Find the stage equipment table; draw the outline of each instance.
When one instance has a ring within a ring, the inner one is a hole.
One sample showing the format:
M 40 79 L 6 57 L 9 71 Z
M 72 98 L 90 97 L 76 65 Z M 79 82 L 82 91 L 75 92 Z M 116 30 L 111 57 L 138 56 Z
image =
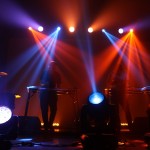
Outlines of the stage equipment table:
M 24 116 L 27 116 L 29 104 L 31 97 L 36 93 L 38 93 L 43 90 L 50 91 L 50 92 L 52 91 L 56 91 L 57 95 L 69 95 L 73 100 L 73 102 L 75 106 L 75 113 L 76 117 L 75 121 L 77 121 L 79 119 L 78 116 L 78 109 L 79 109 L 78 105 L 78 101 L 77 88 L 74 88 L 60 89 L 61 88 L 51 89 L 38 86 L 28 86 L 27 89 L 28 94 L 27 96 L 25 110 Z
M 145 87 L 137 88 L 139 87 L 135 87 L 125 88 L 127 89 L 122 91 L 121 89 L 119 89 L 118 92 L 123 92 L 128 95 L 139 94 L 145 94 L 150 95 L 150 86 L 143 86 Z M 109 88 L 105 88 L 104 91 L 105 94 L 108 99 L 109 103 L 111 103 L 111 96 L 113 92 L 113 89 Z

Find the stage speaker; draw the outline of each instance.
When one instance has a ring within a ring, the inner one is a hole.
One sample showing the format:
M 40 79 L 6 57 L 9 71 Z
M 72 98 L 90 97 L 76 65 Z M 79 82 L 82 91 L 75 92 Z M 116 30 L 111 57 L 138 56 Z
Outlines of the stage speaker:
M 19 128 L 18 133 L 19 135 L 23 135 L 28 136 L 28 135 L 30 136 L 35 135 L 40 133 L 41 125 L 39 118 L 34 116 L 19 116 Z
M 149 129 L 149 121 L 148 117 L 137 117 L 134 119 L 133 126 L 133 132 L 136 134 L 142 134 L 146 133 Z
M 18 116 L 12 116 L 10 120 L 2 124 L 0 124 L 0 140 L 13 140 L 17 138 L 18 134 Z

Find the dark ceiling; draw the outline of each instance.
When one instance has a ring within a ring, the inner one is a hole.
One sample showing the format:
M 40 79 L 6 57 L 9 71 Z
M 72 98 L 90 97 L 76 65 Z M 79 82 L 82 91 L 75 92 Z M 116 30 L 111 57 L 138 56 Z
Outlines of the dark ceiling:
M 149 1 L 149 0 L 121 0 L 14 0 L 10 1 L 13 2 L 16 6 L 16 3 L 21 10 L 22 10 L 35 20 L 40 23 L 40 22 L 44 24 L 51 23 L 57 23 L 61 24 L 61 21 L 58 14 L 55 13 L 58 8 L 56 7 L 59 6 L 64 7 L 65 5 L 69 5 L 72 9 L 72 4 L 73 6 L 75 2 L 76 4 L 77 2 L 80 12 L 81 23 L 85 19 L 89 20 L 89 24 L 96 19 L 98 15 L 105 14 L 102 12 L 108 11 L 110 10 L 112 17 L 117 16 L 118 16 L 118 21 L 115 17 L 114 20 L 118 25 L 126 25 L 134 23 L 138 21 L 142 21 L 150 16 Z M 60 10 L 59 14 L 63 13 Z M 6 0 L 1 0 L 4 1 Z M 2 2 L 1 5 L 3 4 Z
M 24 28 L 23 27 L 23 31 L 21 26 L 17 26 L 10 22 L 9 22 L 7 18 L 9 18 L 13 20 L 18 20 L 18 18 L 10 18 L 12 12 L 11 11 L 9 6 L 5 6 L 5 8 L 6 9 L 1 9 L 1 7 L 3 8 L 3 4 L 8 4 L 5 2 L 9 1 L 21 11 L 28 15 L 31 18 L 37 22 L 45 27 L 47 26 L 48 28 L 59 25 L 63 27 L 64 23 L 60 17 L 60 15 L 64 13 L 64 12 L 59 11 L 59 14 L 56 14 L 56 10 L 60 8 L 56 6 L 64 7 L 65 5 L 69 5 L 71 8 L 74 3 L 78 4 L 79 9 L 80 19 L 79 23 L 82 27 L 86 28 L 85 25 L 87 26 L 94 22 L 98 17 L 99 16 L 104 16 L 106 15 L 104 14 L 109 12 L 109 17 L 112 21 L 108 22 L 107 26 L 113 34 L 114 29 L 116 33 L 116 30 L 120 27 L 122 27 L 134 24 L 134 25 L 138 26 L 139 33 L 138 33 L 142 39 L 147 41 L 147 43 L 149 42 L 150 26 L 150 17 L 149 0 L 114 0 L 2 0 L 1 3 L 0 9 L 1 14 L 5 14 L 5 20 L 1 19 L 0 18 L 1 26 L 3 23 L 3 28 L 0 29 L 0 33 L 1 33 L 0 37 L 2 37 L 2 38 L 6 36 L 10 37 L 13 36 L 22 36 L 22 31 L 23 33 L 24 32 Z M 2 11 L 6 12 L 6 14 L 2 12 Z M 7 30 L 7 34 L 5 34 L 6 32 Z M 8 28 L 5 30 L 3 29 Z M 18 31 L 19 29 L 19 32 L 15 32 Z
M 64 13 L 61 11 L 59 11 L 59 14 L 56 14 L 56 10 L 60 8 L 56 6 L 65 7 L 65 5 L 68 5 L 72 8 L 74 4 L 77 4 L 79 8 L 80 19 L 79 23 L 79 27 L 84 28 L 88 28 L 84 26 L 86 25 L 87 26 L 94 22 L 99 16 L 105 16 L 105 13 L 109 12 L 109 17 L 111 21 L 108 20 L 108 24 L 107 26 L 111 31 L 115 30 L 115 31 L 120 27 L 124 27 L 132 24 L 137 26 L 139 31 L 138 30 L 140 37 L 145 39 L 144 40 L 149 38 L 150 30 L 150 15 L 149 0 L 14 0 L 15 3 L 34 19 L 39 23 L 43 24 L 45 26 L 57 26 L 59 23 L 62 27 L 63 25 L 62 21 L 59 16 Z
M 112 6 L 114 8 L 113 11 L 116 11 L 116 15 L 118 15 L 117 12 L 120 12 L 120 15 L 122 15 L 124 20 L 133 21 L 135 21 L 131 19 L 139 20 L 137 19 L 142 19 L 149 16 L 150 14 L 149 4 L 149 0 L 136 0 L 138 1 L 131 0 L 31 0 L 13 0 L 19 5 L 28 13 L 34 17 L 38 17 L 44 20 L 50 19 L 54 18 L 53 19 L 57 20 L 56 15 L 54 12 L 55 9 L 59 9 L 57 7 L 57 5 L 63 5 L 70 4 L 70 6 L 71 8 L 73 4 L 74 6 L 74 1 L 80 5 L 79 7 L 82 9 L 81 13 L 85 13 L 84 15 L 88 15 L 89 19 L 93 20 L 94 19 L 96 18 L 98 14 L 99 14 L 106 9 L 107 9 Z M 81 14 L 82 17 L 83 14 Z M 62 13 L 64 12 L 59 12 Z M 116 8 L 115 6 L 116 4 Z

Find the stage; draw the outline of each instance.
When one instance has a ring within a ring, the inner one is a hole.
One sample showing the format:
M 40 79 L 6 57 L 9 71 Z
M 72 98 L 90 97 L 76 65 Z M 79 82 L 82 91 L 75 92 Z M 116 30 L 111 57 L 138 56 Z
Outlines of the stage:
M 6 147 L 3 149 L 7 150 L 7 147 L 10 147 L 11 150 L 56 150 L 80 150 L 84 149 L 83 145 L 81 141 L 79 132 L 77 131 L 69 131 L 65 130 L 53 132 L 53 133 L 49 131 L 46 132 L 42 130 L 37 134 L 31 135 L 26 135 L 24 132 L 24 135 L 18 135 L 18 136 L 15 140 L 5 141 L 2 143 L 0 144 Z M 122 130 L 121 133 L 121 137 L 119 141 L 118 142 L 118 147 L 113 149 L 121 150 L 123 149 L 130 150 L 143 150 L 148 149 L 147 145 L 144 140 L 144 134 L 134 134 L 127 130 Z M 96 144 L 103 149 L 104 145 L 104 143 L 100 145 L 98 144 L 102 143 L 100 141 L 97 143 Z M 112 147 L 111 147 L 112 149 L 114 148 Z M 97 139 L 100 140 L 102 139 Z

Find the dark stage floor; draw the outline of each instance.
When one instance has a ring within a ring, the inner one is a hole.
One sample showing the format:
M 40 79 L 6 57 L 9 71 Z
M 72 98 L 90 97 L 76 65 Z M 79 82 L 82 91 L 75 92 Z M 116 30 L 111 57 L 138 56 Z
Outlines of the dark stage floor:
M 83 146 L 81 142 L 79 133 L 75 132 L 67 131 L 55 132 L 53 133 L 41 131 L 37 134 L 31 135 L 18 135 L 17 139 L 9 141 L 11 142 L 9 143 L 1 143 L 1 145 L 6 145 L 4 149 L 5 150 L 7 150 L 6 146 L 9 146 L 10 143 L 11 150 L 82 150 L 83 148 Z M 116 148 L 114 149 L 121 150 L 144 150 L 148 149 L 147 146 L 147 145 L 144 141 L 144 134 L 137 135 L 130 132 L 126 130 L 121 132 L 121 137 L 119 142 L 118 143 L 118 148 Z M 98 143 L 95 144 L 99 144 L 101 143 L 100 140 L 102 139 L 98 139 Z M 106 141 L 107 144 L 109 144 L 109 142 Z M 1 150 L 2 150 L 1 146 L 0 149 Z M 103 150 L 103 148 L 99 148 L 101 149 Z

